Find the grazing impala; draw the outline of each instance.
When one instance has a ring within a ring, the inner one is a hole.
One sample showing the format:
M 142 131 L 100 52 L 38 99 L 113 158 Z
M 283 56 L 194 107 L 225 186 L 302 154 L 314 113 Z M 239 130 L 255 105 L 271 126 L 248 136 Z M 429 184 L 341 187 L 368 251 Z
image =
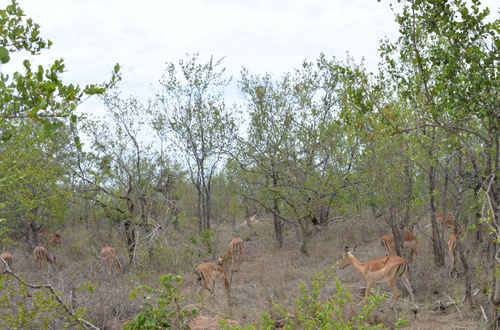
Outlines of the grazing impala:
M 339 268 L 343 269 L 352 264 L 357 271 L 365 277 L 367 284 L 365 296 L 369 296 L 373 282 L 379 282 L 385 280 L 394 293 L 394 301 L 392 305 L 393 308 L 400 296 L 394 282 L 397 278 L 402 276 L 403 282 L 411 297 L 411 301 L 414 302 L 414 295 L 409 280 L 409 264 L 404 258 L 397 256 L 389 256 L 373 259 L 363 263 L 357 260 L 352 254 L 356 247 L 351 250 L 346 246 L 342 262 Z
M 61 246 L 61 242 L 62 236 L 53 229 L 53 233 L 51 237 L 50 236 L 49 244 L 52 246 Z
M 243 251 L 244 244 L 240 237 L 236 237 L 232 239 L 230 243 L 229 248 L 223 256 L 219 258 L 217 264 L 222 267 L 225 268 L 225 264 L 226 260 L 230 255 L 232 260 L 231 267 L 231 271 L 235 270 L 234 269 L 234 263 L 236 260 L 237 266 L 236 272 L 238 272 L 239 268 L 240 258 Z
M 451 276 L 453 271 L 456 260 L 457 248 L 456 234 L 451 234 L 449 238 L 447 243 L 450 257 L 450 276 Z
M 404 231 L 404 249 L 410 248 L 409 260 L 412 260 L 414 256 L 417 257 L 417 249 L 418 241 L 416 237 L 412 233 L 408 231 Z M 396 251 L 393 234 L 391 233 L 386 235 L 381 238 L 381 242 L 382 246 L 384 246 L 387 251 L 387 255 L 396 255 Z
M 41 246 L 37 246 L 34 250 L 33 254 L 34 256 L 35 262 L 37 266 L 37 270 L 38 272 L 41 268 L 49 270 L 48 269 L 48 267 L 47 263 L 51 263 L 53 266 L 55 272 L 56 270 L 56 260 L 55 256 L 51 258 L 48 251 L 45 247 Z
M 10 270 L 11 267 L 12 269 L 12 257 L 9 252 L 5 252 L 1 254 L 0 253 L 0 257 L 5 260 Z M 4 263 L 0 261 L 0 268 L 4 267 Z
M 202 296 L 205 289 L 212 293 L 214 292 L 216 279 L 220 280 L 224 287 L 228 298 L 228 303 L 232 302 L 231 301 L 230 296 L 230 283 L 227 277 L 227 273 L 223 267 L 211 262 L 204 262 L 197 267 L 195 271 L 197 282 L 203 287 L 199 290 L 198 295 Z M 211 284 L 211 287 L 208 285 Z
M 106 264 L 106 270 L 108 275 L 108 277 L 111 272 L 111 264 L 114 264 L 117 269 L 121 271 L 122 271 L 122 266 L 118 259 L 117 254 L 115 249 L 111 247 L 105 247 L 101 250 L 100 254 L 102 259 Z

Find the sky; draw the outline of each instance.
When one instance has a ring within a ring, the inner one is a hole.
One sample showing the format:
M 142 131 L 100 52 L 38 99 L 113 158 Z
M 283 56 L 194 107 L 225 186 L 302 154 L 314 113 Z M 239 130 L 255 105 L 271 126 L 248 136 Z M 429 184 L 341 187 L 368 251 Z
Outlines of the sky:
M 367 68 L 375 72 L 379 57 L 379 41 L 386 37 L 395 42 L 399 30 L 389 3 L 398 8 L 398 1 L 353 0 L 118 0 L 17 0 L 26 15 L 41 25 L 41 36 L 54 42 L 51 48 L 38 56 L 27 55 L 2 67 L 2 72 L 21 70 L 21 63 L 26 57 L 36 64 L 48 65 L 63 57 L 67 71 L 63 76 L 64 82 L 82 85 L 108 81 L 115 63 L 120 63 L 123 80 L 118 84 L 123 96 L 133 95 L 145 99 L 154 96 L 153 87 L 158 89 L 158 82 L 165 71 L 167 63 L 177 63 L 187 55 L 199 52 L 201 59 L 225 57 L 223 64 L 235 85 L 239 78 L 241 68 L 246 67 L 253 74 L 271 73 L 276 78 L 299 67 L 304 60 L 315 61 L 322 52 L 329 58 L 334 57 L 338 60 L 346 60 L 346 51 L 358 62 L 364 58 Z M 4 8 L 11 1 L 0 0 L 0 7 Z M 485 3 L 496 3 L 489 0 Z

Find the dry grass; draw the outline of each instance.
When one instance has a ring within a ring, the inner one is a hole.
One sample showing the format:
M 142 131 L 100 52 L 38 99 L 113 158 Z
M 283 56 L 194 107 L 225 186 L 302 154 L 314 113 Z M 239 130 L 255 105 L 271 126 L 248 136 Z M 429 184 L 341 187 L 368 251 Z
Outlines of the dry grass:
M 266 221 L 253 223 L 252 228 L 242 223 L 233 228 L 229 225 L 222 225 L 215 229 L 216 235 L 210 260 L 225 252 L 232 238 L 239 235 L 245 242 L 240 272 L 234 273 L 232 279 L 232 296 L 233 306 L 228 306 L 222 287 L 219 282 L 215 294 L 207 294 L 203 301 L 196 295 L 200 287 L 195 281 L 194 270 L 206 257 L 186 252 L 184 244 L 191 229 L 183 228 L 174 240 L 164 234 L 152 250 L 155 256 L 153 262 L 148 262 L 151 249 L 142 246 L 138 253 L 138 265 L 132 267 L 128 264 L 122 238 L 116 233 L 108 237 L 107 244 L 115 247 L 124 266 L 124 274 L 114 271 L 110 278 L 106 277 L 98 256 L 103 244 L 102 238 L 96 240 L 89 231 L 81 228 L 63 232 L 62 248 L 53 248 L 49 251 L 57 256 L 58 272 L 45 275 L 37 273 L 31 252 L 18 248 L 8 251 L 13 255 L 14 270 L 31 283 L 49 282 L 63 294 L 63 298 L 74 307 L 88 307 L 87 319 L 99 327 L 105 329 L 120 329 L 125 321 L 129 320 L 142 309 L 138 302 L 129 300 L 128 295 L 136 286 L 143 284 L 158 287 L 158 277 L 168 272 L 183 276 L 184 282 L 183 293 L 187 296 L 184 303 L 196 305 L 200 311 L 199 317 L 190 324 L 195 329 L 216 329 L 216 319 L 221 318 L 240 325 L 248 323 L 259 324 L 264 311 L 272 317 L 279 318 L 279 314 L 272 303 L 293 314 L 296 310 L 296 300 L 300 295 L 300 283 L 309 285 L 318 272 L 325 273 L 341 259 L 345 245 L 357 244 L 356 257 L 362 262 L 385 254 L 379 240 L 384 233 L 377 231 L 367 232 L 363 227 L 347 223 L 333 224 L 317 233 L 308 244 L 309 256 L 303 255 L 298 249 L 299 243 L 294 229 L 287 232 L 282 250 L 274 247 L 272 225 Z M 397 280 L 397 285 L 402 296 L 397 305 L 395 314 L 390 313 L 389 308 L 392 301 L 392 293 L 386 284 L 381 284 L 381 291 L 389 294 L 390 298 L 372 313 L 370 321 L 390 328 L 396 318 L 408 318 L 411 329 L 463 329 L 480 328 L 484 325 L 478 305 L 489 306 L 479 284 L 484 282 L 482 271 L 476 272 L 474 288 L 478 291 L 473 304 L 453 304 L 460 301 L 464 295 L 463 280 L 459 277 L 449 277 L 448 268 L 436 269 L 433 264 L 431 246 L 419 233 L 419 257 L 411 266 L 411 283 L 414 290 L 418 314 L 414 314 L 405 288 Z M 341 271 L 337 266 L 320 298 L 326 300 L 335 293 L 333 276 L 337 277 L 351 292 L 353 300 L 344 311 L 349 316 L 355 315 L 362 306 L 365 281 L 351 266 Z M 94 294 L 76 290 L 85 282 L 97 284 Z M 205 250 L 206 245 L 200 241 L 194 245 L 197 251 Z M 477 262 L 471 267 L 477 269 L 481 262 Z

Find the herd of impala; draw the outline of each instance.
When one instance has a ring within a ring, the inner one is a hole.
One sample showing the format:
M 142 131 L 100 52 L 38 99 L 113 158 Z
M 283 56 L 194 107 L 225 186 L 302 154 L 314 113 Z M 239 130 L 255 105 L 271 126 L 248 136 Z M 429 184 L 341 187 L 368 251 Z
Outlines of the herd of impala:
M 51 257 L 48 250 L 45 246 L 39 245 L 34 248 L 33 257 L 38 271 L 42 270 L 47 272 L 49 268 L 49 264 L 51 264 L 54 270 L 57 271 L 56 264 L 56 256 Z M 101 259 L 105 264 L 108 277 L 111 271 L 111 266 L 113 263 L 119 271 L 122 271 L 122 266 L 118 259 L 115 249 L 111 247 L 104 247 L 100 253 Z M 38 239 L 46 242 L 48 246 L 55 247 L 60 247 L 61 245 L 62 235 L 58 233 L 53 228 L 51 237 L 47 237 L 48 229 L 41 229 L 38 234 Z M 0 270 L 6 264 L 10 270 L 12 267 L 12 256 L 7 252 L 3 252 L 0 256 L 5 262 L 5 264 L 0 261 Z
M 394 298 L 392 307 L 394 307 L 400 295 L 394 283 L 396 279 L 402 277 L 404 285 L 409 292 L 412 303 L 414 299 L 413 291 L 409 281 L 409 262 L 405 259 L 396 255 L 396 249 L 393 234 L 389 234 L 381 237 L 381 243 L 387 252 L 385 257 L 375 258 L 363 263 L 356 259 L 353 254 L 356 247 L 350 249 L 347 245 L 340 266 L 341 270 L 352 264 L 356 271 L 363 275 L 367 282 L 365 296 L 369 295 L 373 282 L 386 281 L 394 294 Z M 225 254 L 218 259 L 217 263 L 209 262 L 205 262 L 198 266 L 195 272 L 197 278 L 197 282 L 202 286 L 198 294 L 202 295 L 205 289 L 213 293 L 216 279 L 221 280 L 227 295 L 228 300 L 230 303 L 230 288 L 231 282 L 228 278 L 225 268 L 225 261 L 230 255 L 232 259 L 231 268 L 231 276 L 234 270 L 234 263 L 236 262 L 236 271 L 239 271 L 239 263 L 243 248 L 243 242 L 238 236 L 230 242 L 229 248 Z M 408 231 L 404 231 L 404 249 L 410 249 L 409 258 L 410 262 L 418 256 L 417 248 L 418 244 L 418 240 L 415 235 Z M 451 234 L 448 240 L 448 246 L 450 257 L 450 275 L 452 274 L 456 258 L 456 253 L 457 247 L 455 234 Z M 445 223 L 446 229 L 453 229 L 454 223 L 454 219 L 453 214 L 449 213 L 445 218 Z M 436 219 L 439 224 L 443 221 L 443 216 L 437 216 Z M 460 224 L 457 224 L 460 233 L 461 231 Z
M 396 254 L 394 239 L 392 233 L 381 237 L 381 243 L 387 252 L 385 257 L 375 258 L 363 263 L 356 259 L 353 254 L 356 247 L 350 249 L 347 245 L 339 268 L 343 269 L 351 264 L 357 272 L 364 276 L 367 282 L 365 296 L 369 295 L 373 282 L 386 281 L 394 294 L 393 308 L 400 296 L 394 283 L 396 279 L 401 277 L 405 286 L 408 291 L 413 303 L 414 297 L 409 280 L 409 262 Z M 216 280 L 221 282 L 227 295 L 228 303 L 231 303 L 230 290 L 233 271 L 238 272 L 244 244 L 240 237 L 236 237 L 231 240 L 228 250 L 215 262 L 204 262 L 195 269 L 196 281 L 202 286 L 198 293 L 201 297 L 205 288 L 213 294 Z M 34 250 L 33 255 L 38 270 L 47 269 L 50 262 L 56 272 L 56 258 L 50 256 L 48 250 L 43 246 L 37 246 Z M 105 247 L 100 251 L 101 258 L 106 267 L 106 271 L 109 277 L 112 264 L 117 270 L 122 271 L 122 266 L 119 261 L 115 249 L 111 247 Z M 404 231 L 404 249 L 410 249 L 409 260 L 416 259 L 418 240 L 410 231 Z M 455 234 L 451 234 L 447 242 L 450 256 L 450 275 L 452 274 L 456 258 L 457 243 Z M 53 234 L 48 240 L 50 246 L 60 246 L 62 237 L 54 229 Z M 445 216 L 445 225 L 447 229 L 453 229 L 454 223 L 453 214 Z M 0 255 L 10 269 L 12 266 L 12 257 L 7 251 Z M 226 260 L 231 256 L 231 276 L 229 280 L 225 267 Z M 435 218 L 439 224 L 443 221 L 442 215 Z M 46 235 L 46 230 L 40 233 Z M 457 224 L 460 232 L 462 228 Z

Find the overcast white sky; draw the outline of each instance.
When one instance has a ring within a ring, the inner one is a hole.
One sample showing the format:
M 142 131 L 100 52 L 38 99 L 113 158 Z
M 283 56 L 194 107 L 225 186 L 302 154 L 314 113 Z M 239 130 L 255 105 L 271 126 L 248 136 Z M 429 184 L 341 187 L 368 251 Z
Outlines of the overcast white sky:
M 216 59 L 225 56 L 224 65 L 234 81 L 238 81 L 241 68 L 245 66 L 254 74 L 271 73 L 277 77 L 300 66 L 303 60 L 316 60 L 322 51 L 329 57 L 335 56 L 338 60 L 345 60 L 347 51 L 359 62 L 363 56 L 369 69 L 375 70 L 379 59 L 378 50 L 379 40 L 386 37 L 395 40 L 399 33 L 389 5 L 393 1 L 398 6 L 397 1 L 354 0 L 124 0 L 17 0 L 26 15 L 41 25 L 42 36 L 54 43 L 51 49 L 31 60 L 46 66 L 57 58 L 64 58 L 68 72 L 63 76 L 65 81 L 82 85 L 107 81 L 114 66 L 118 61 L 122 66 L 123 79 L 119 88 L 125 96 L 136 95 L 145 98 L 152 96 L 151 85 L 156 85 L 166 67 L 165 62 L 176 62 L 188 53 L 199 52 L 201 57 L 207 58 L 212 54 Z M 14 68 L 14 61 L 2 67 L 4 73 Z M 0 0 L 1 8 L 11 1 Z M 493 16 L 498 17 L 496 6 Z M 497 1 L 487 0 L 490 5 Z

